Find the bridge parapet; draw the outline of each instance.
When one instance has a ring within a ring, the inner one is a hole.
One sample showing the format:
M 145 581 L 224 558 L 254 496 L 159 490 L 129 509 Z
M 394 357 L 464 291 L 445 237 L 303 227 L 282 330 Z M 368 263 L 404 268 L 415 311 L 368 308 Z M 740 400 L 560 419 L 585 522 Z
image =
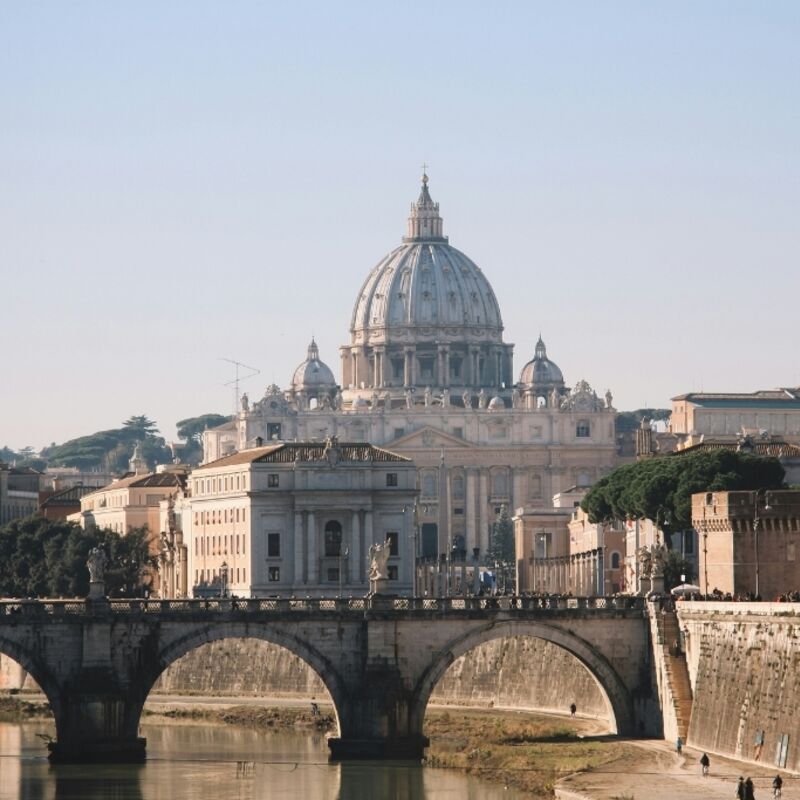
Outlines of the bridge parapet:
M 42 619 L 49 617 L 128 615 L 161 616 L 201 615 L 218 616 L 232 613 L 281 616 L 288 614 L 299 616 L 386 614 L 400 616 L 414 616 L 433 613 L 450 615 L 484 613 L 487 617 L 500 612 L 527 617 L 532 613 L 548 615 L 557 612 L 633 612 L 640 615 L 645 609 L 645 600 L 639 597 L 562 597 L 556 596 L 526 597 L 522 596 L 413 598 L 379 596 L 363 598 L 166 599 L 162 600 L 136 599 L 83 600 L 79 599 L 0 600 L 0 624 L 18 621 L 19 616 Z

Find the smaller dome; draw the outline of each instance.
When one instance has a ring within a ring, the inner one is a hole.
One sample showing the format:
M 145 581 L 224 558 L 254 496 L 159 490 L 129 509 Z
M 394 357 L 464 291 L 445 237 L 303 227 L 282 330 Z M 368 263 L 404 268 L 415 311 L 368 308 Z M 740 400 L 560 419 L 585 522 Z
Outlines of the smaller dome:
M 295 391 L 316 391 L 322 389 L 336 388 L 336 381 L 333 373 L 327 365 L 319 359 L 319 351 L 316 341 L 312 338 L 308 351 L 306 360 L 296 368 L 292 380 L 291 388 Z
M 506 406 L 502 398 L 498 396 L 494 396 L 490 401 L 488 405 L 488 411 L 498 411 L 505 410 Z
M 561 388 L 565 385 L 563 375 L 558 366 L 547 358 L 545 345 L 540 335 L 536 345 L 534 358 L 523 367 L 520 376 L 520 384 L 527 388 L 551 388 L 555 386 Z

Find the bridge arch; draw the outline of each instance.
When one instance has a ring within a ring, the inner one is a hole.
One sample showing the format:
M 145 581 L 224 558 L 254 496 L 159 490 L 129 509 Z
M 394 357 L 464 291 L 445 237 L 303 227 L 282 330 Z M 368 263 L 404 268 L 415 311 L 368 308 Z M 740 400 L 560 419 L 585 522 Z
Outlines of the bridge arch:
M 483 643 L 506 637 L 528 637 L 544 640 L 562 648 L 577 658 L 587 669 L 598 685 L 608 704 L 609 715 L 619 735 L 631 735 L 634 731 L 634 715 L 632 698 L 629 690 L 609 662 L 591 643 L 571 632 L 560 627 L 537 621 L 510 621 L 489 622 L 452 640 L 437 652 L 417 682 L 413 692 L 410 713 L 410 730 L 422 731 L 425 712 L 433 689 L 456 659 Z
M 348 727 L 349 715 L 348 695 L 341 677 L 330 660 L 311 644 L 302 638 L 273 625 L 248 622 L 230 622 L 223 625 L 181 626 L 179 634 L 164 641 L 156 657 L 147 667 L 139 683 L 142 690 L 135 700 L 137 717 L 141 715 L 141 710 L 155 682 L 165 669 L 185 655 L 200 646 L 225 639 L 258 639 L 284 648 L 299 658 L 319 676 L 330 695 L 333 703 L 339 734 Z
M 36 682 L 46 697 L 49 705 L 57 724 L 61 717 L 60 689 L 57 681 L 49 669 L 42 665 L 40 661 L 25 647 L 12 639 L 0 634 L 0 653 L 12 659 L 22 666 Z

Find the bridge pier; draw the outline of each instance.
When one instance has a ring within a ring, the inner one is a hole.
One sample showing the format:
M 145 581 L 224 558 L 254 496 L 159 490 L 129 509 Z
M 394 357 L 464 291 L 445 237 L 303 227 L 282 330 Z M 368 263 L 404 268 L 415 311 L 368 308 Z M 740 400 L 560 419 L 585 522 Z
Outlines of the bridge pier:
M 346 704 L 348 711 L 340 720 L 342 736 L 328 740 L 331 760 L 337 761 L 356 760 L 421 760 L 430 741 L 421 732 L 414 729 L 409 712 L 411 697 L 405 686 L 401 672 L 393 665 L 372 663 L 351 688 L 352 701 Z
M 138 736 L 139 715 L 128 695 L 89 690 L 81 693 L 71 692 L 62 697 L 56 717 L 56 740 L 48 744 L 49 758 L 54 763 L 94 762 L 119 763 L 143 762 L 146 755 L 146 739 Z

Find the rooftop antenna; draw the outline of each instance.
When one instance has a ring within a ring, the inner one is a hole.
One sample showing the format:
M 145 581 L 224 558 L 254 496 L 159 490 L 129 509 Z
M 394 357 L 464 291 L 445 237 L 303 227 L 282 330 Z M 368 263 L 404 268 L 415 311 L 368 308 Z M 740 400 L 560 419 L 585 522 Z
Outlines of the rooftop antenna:
M 240 398 L 239 386 L 241 381 L 246 380 L 259 374 L 260 370 L 254 367 L 242 363 L 236 360 L 228 358 L 220 358 L 219 360 L 225 361 L 234 365 L 235 369 L 235 375 L 234 379 L 223 384 L 225 386 L 232 386 L 234 394 L 233 400 L 234 416 L 238 413 Z M 240 376 L 240 368 L 249 371 L 245 374 Z

